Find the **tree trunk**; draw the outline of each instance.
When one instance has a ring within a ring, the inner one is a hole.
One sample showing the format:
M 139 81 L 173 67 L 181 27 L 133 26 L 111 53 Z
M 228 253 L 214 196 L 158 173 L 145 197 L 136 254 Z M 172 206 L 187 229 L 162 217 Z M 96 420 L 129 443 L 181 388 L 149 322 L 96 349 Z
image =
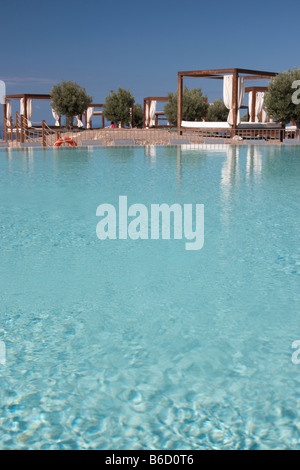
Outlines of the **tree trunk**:
M 67 116 L 67 127 L 70 129 L 72 129 L 73 125 L 73 116 Z

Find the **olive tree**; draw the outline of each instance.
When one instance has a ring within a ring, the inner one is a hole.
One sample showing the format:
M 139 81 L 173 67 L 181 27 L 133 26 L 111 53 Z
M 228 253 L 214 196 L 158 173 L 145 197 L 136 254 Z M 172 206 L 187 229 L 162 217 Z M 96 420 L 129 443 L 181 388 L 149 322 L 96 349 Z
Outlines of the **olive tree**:
M 103 113 L 106 119 L 110 121 L 117 122 L 121 123 L 121 127 L 130 124 L 130 110 L 133 106 L 135 101 L 134 97 L 131 95 L 130 91 L 119 87 L 118 92 L 111 90 L 109 95 L 106 97 L 104 107 Z
M 295 68 L 293 71 L 293 77 L 292 90 L 293 88 L 292 100 L 295 107 L 293 112 L 292 119 L 294 119 L 296 123 L 298 128 L 300 128 L 300 69 Z
M 207 97 L 203 96 L 201 88 L 197 88 L 189 89 L 185 86 L 183 90 L 182 101 L 182 119 L 189 121 L 198 121 L 203 119 L 206 115 L 208 108 Z M 169 122 L 174 125 L 177 125 L 177 91 L 175 94 L 171 93 L 168 93 L 168 101 L 164 107 L 164 113 L 168 119 Z
M 81 87 L 76 83 L 69 81 L 62 81 L 60 84 L 54 85 L 50 92 L 51 102 L 51 106 L 56 113 L 66 116 L 67 123 L 68 127 L 71 127 L 73 123 L 73 117 L 84 113 L 88 107 L 92 102 L 92 97 L 87 94 L 85 89 Z
M 213 122 L 226 122 L 227 120 L 228 115 L 229 111 L 225 105 L 222 99 L 216 99 L 208 108 L 207 117 L 208 121 Z
M 133 110 L 133 127 L 137 127 L 139 128 L 143 127 L 144 118 L 143 109 L 141 105 L 137 103 L 137 104 L 134 105 Z
M 271 80 L 264 101 L 265 107 L 269 115 L 277 121 L 287 124 L 292 120 L 296 120 L 298 127 L 300 124 L 300 103 L 299 94 L 293 85 L 296 81 L 300 80 L 300 69 L 295 68 L 292 70 L 288 70 L 277 75 Z M 299 81 L 298 87 L 299 89 L 300 82 Z

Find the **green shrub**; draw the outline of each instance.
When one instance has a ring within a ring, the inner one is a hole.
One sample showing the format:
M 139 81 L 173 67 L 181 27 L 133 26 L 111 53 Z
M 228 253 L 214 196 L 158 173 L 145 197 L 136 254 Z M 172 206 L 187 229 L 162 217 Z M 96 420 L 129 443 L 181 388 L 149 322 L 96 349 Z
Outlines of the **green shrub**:
M 216 99 L 208 108 L 207 117 L 208 121 L 213 122 L 226 122 L 227 120 L 228 115 L 229 111 L 226 107 L 222 99 Z
M 199 121 L 203 120 L 206 115 L 208 107 L 207 98 L 206 96 L 203 96 L 201 88 L 188 89 L 186 86 L 183 90 L 182 103 L 182 119 L 188 121 Z M 168 101 L 164 107 L 164 113 L 170 123 L 176 126 L 177 124 L 177 91 L 175 94 L 171 93 L 168 94 Z
M 143 127 L 144 118 L 143 109 L 141 105 L 139 104 L 135 104 L 133 108 L 133 127 L 137 127 L 139 128 Z

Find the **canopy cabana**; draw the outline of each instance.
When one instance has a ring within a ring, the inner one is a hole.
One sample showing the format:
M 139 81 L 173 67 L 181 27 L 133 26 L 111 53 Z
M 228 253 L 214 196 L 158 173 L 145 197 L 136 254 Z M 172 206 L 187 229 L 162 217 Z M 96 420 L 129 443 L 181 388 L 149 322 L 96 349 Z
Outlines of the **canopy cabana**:
M 51 100 L 50 94 L 30 94 L 27 93 L 23 94 L 17 94 L 5 95 L 4 100 L 3 108 L 4 132 L 4 137 L 6 142 L 9 134 L 12 140 L 12 134 L 16 132 L 17 140 L 20 132 L 23 138 L 27 136 L 26 130 L 30 129 L 32 125 L 31 119 L 33 111 L 33 100 Z M 13 123 L 12 110 L 12 100 L 20 100 L 20 111 L 15 113 L 15 124 Z M 56 115 L 52 109 L 53 118 L 55 116 L 56 122 L 55 126 L 48 126 L 50 127 L 61 126 L 60 116 Z M 34 127 L 42 129 L 43 125 L 41 121 L 40 123 L 35 123 Z
M 4 131 L 6 136 L 8 127 L 11 127 L 12 111 L 11 100 L 20 100 L 20 113 L 16 113 L 16 126 L 19 117 L 23 116 L 24 121 L 24 127 L 28 128 L 32 127 L 31 119 L 33 110 L 32 101 L 35 100 L 50 100 L 51 98 L 49 94 L 15 94 L 11 95 L 6 95 L 4 98 L 3 110 L 4 126 Z M 59 120 L 59 126 L 60 124 L 60 118 Z
M 245 88 L 245 93 L 248 93 L 248 112 L 250 117 L 249 122 L 265 122 L 266 116 L 264 109 L 263 102 L 263 98 L 269 87 L 261 87 L 255 86 L 253 87 L 249 87 Z
M 162 102 L 166 102 L 170 99 L 167 97 L 148 97 L 144 98 L 144 128 L 149 127 L 159 127 L 158 120 L 163 118 L 161 117 L 165 115 L 163 111 L 157 111 L 156 109 L 157 101 Z M 168 127 L 166 126 L 160 126 L 161 127 Z
M 95 111 L 95 108 L 99 109 L 103 109 L 104 105 L 105 104 L 96 104 L 92 103 L 87 109 L 88 110 L 84 113 L 85 119 L 85 128 L 87 129 L 91 129 L 92 127 L 92 120 L 93 116 L 101 116 L 102 118 L 102 126 L 104 129 L 104 119 L 103 110 L 99 111 Z
M 93 116 L 101 116 L 102 118 L 102 128 L 104 128 L 104 116 L 103 109 L 105 105 L 103 104 L 96 104 L 92 103 L 87 109 L 85 113 L 84 112 L 85 122 L 85 128 L 88 129 L 92 129 L 92 120 Z M 133 106 L 130 109 L 131 121 L 131 125 L 133 128 L 133 113 L 134 111 Z M 95 107 L 96 108 L 100 109 L 97 111 L 95 111 Z
M 204 123 L 206 128 L 226 128 L 236 130 L 239 124 L 239 110 L 242 106 L 245 90 L 245 80 L 258 80 L 265 79 L 269 80 L 277 75 L 278 73 L 245 69 L 235 68 L 230 69 L 220 69 L 208 70 L 188 71 L 178 72 L 178 88 L 177 92 L 178 96 L 177 115 L 177 123 L 178 133 L 182 135 L 182 130 L 190 126 L 186 122 L 183 127 L 182 113 L 183 81 L 184 78 L 208 78 L 220 80 L 223 80 L 223 95 L 224 102 L 229 111 L 228 119 L 228 123 Z M 255 94 L 255 99 L 252 99 L 250 116 L 255 116 L 255 107 L 257 94 Z M 197 128 L 196 123 L 191 123 L 191 128 Z M 252 114 L 252 108 L 254 105 L 254 114 Z M 257 86 L 255 91 L 260 91 Z M 262 87 L 265 91 L 268 87 Z M 198 128 L 202 127 L 200 122 Z

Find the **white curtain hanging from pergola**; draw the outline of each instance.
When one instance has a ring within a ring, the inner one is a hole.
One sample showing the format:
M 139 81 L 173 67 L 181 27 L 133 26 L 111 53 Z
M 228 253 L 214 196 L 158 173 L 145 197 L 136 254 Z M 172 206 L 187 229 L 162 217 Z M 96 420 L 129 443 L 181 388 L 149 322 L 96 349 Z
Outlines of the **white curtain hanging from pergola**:
M 27 126 L 30 127 L 32 126 L 32 124 L 30 120 L 31 119 L 33 110 L 32 109 L 32 100 L 33 99 L 29 98 L 26 100 L 27 116 Z
M 32 100 L 33 99 L 29 98 L 26 100 L 26 104 L 27 122 L 27 126 L 31 128 L 32 124 L 30 120 L 32 116 Z M 25 98 L 21 98 L 20 103 L 20 115 L 25 115 Z
M 249 91 L 248 98 L 248 110 L 249 118 L 249 122 L 253 122 L 252 109 L 253 94 L 252 90 L 250 93 Z
M 87 110 L 87 128 L 90 129 L 91 127 L 91 123 L 94 112 L 94 108 L 92 107 L 88 107 Z
M 10 126 L 11 109 L 11 100 L 6 100 L 6 125 L 9 126 Z
M 149 123 L 149 104 L 150 103 L 146 102 L 145 107 L 145 127 L 148 127 Z
M 58 126 L 56 127 L 60 126 L 60 114 L 55 111 L 54 110 L 51 106 L 52 114 L 52 115 L 55 120 L 55 126 Z
M 21 98 L 20 103 L 20 114 L 21 116 L 24 115 L 25 109 L 25 99 L 23 98 Z
M 223 100 L 225 105 L 229 111 L 227 121 L 230 125 L 234 125 L 233 118 L 233 107 L 232 109 L 233 103 L 232 99 L 233 81 L 233 75 L 227 75 L 223 77 Z M 238 82 L 237 105 L 237 126 L 241 122 L 239 109 L 241 106 L 244 98 L 245 92 L 244 77 L 238 77 Z
M 253 91 L 249 92 L 248 102 L 249 114 L 249 122 L 259 122 L 259 117 L 261 112 L 262 114 L 262 122 L 265 123 L 267 117 L 267 113 L 264 106 L 264 101 L 265 93 L 263 92 L 256 92 L 255 99 L 255 116 L 252 115 L 252 111 Z
M 76 118 L 76 124 L 78 128 L 82 128 L 83 127 L 83 123 L 81 119 L 79 118 L 82 116 L 77 115 Z
M 257 92 L 256 95 L 255 116 L 255 122 L 259 122 L 259 118 L 261 111 L 262 113 L 264 103 L 264 99 L 265 93 L 263 92 Z
M 156 107 L 157 101 L 153 100 L 152 102 L 151 100 L 150 111 L 149 110 L 150 118 L 150 127 L 151 127 L 155 126 L 155 119 Z

